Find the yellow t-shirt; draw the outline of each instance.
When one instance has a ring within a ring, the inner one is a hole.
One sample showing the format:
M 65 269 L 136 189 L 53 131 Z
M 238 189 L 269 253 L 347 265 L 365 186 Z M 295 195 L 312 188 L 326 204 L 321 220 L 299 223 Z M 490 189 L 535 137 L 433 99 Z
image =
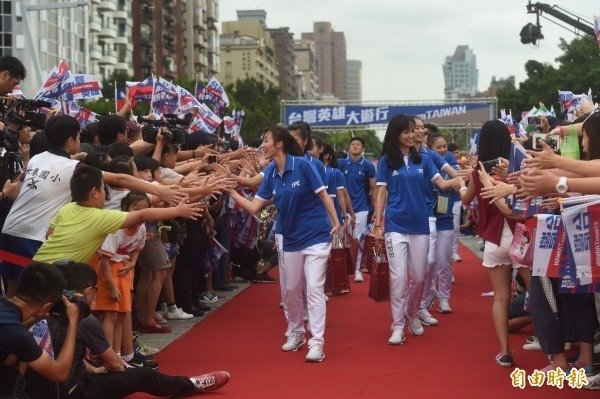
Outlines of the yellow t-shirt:
M 54 229 L 52 235 L 44 242 L 32 260 L 50 263 L 63 259 L 70 259 L 76 262 L 87 262 L 98 251 L 108 234 L 113 233 L 122 228 L 127 216 L 127 212 L 94 208 L 81 206 L 76 203 L 69 203 L 61 208 L 50 223 L 50 227 Z

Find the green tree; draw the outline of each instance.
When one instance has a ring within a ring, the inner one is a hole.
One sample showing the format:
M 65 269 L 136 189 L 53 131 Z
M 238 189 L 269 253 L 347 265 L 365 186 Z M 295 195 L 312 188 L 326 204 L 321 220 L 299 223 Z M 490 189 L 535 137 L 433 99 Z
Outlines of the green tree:
M 267 85 L 252 78 L 251 79 L 239 80 L 233 85 L 228 85 L 225 89 L 230 101 L 229 109 L 244 110 L 246 115 L 242 124 L 241 135 L 247 143 L 260 136 L 263 130 L 278 124 L 280 117 L 280 94 L 278 89 Z
M 558 64 L 556 68 L 548 63 L 543 63 L 530 59 L 525 65 L 527 79 L 520 84 L 518 89 L 511 86 L 499 90 L 497 95 L 500 109 L 512 109 L 514 116 L 519 116 L 521 111 L 529 110 L 533 106 L 538 106 L 539 102 L 544 103 L 549 110 L 552 105 L 558 113 L 560 109 L 558 101 L 558 90 L 569 90 L 575 93 L 586 93 L 589 87 L 597 86 L 600 81 L 600 63 L 598 59 L 598 49 L 596 43 L 588 38 L 577 38 L 569 42 L 561 39 L 559 46 L 563 53 L 556 60 Z

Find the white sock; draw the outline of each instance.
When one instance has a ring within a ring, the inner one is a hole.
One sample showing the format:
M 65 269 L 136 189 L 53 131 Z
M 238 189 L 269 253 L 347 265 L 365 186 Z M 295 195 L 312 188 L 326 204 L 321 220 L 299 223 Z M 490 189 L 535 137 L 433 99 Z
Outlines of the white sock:
M 134 356 L 134 353 L 129 354 L 131 355 L 125 355 L 121 357 L 124 361 L 128 362 L 132 360 Z

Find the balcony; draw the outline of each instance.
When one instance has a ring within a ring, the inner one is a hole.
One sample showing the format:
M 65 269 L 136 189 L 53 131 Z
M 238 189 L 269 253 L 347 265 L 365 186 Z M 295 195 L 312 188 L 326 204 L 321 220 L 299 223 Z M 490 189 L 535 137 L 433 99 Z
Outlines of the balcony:
M 100 51 L 96 49 L 92 50 L 91 50 L 89 54 L 90 59 L 95 60 L 100 60 L 102 57 L 102 55 Z
M 98 62 L 101 65 L 115 65 L 117 62 L 117 58 L 115 54 L 111 53 L 103 55 L 102 55 Z
M 114 44 L 117 45 L 126 45 L 130 43 L 131 42 L 131 38 L 130 38 L 125 35 L 118 35 L 113 41 Z
M 97 6 L 96 5 L 97 10 L 106 12 L 115 11 L 117 10 L 117 7 L 116 2 L 110 1 L 100 1 Z
M 117 37 L 117 33 L 115 28 L 113 27 L 102 27 L 100 31 L 96 34 L 99 38 L 108 39 L 114 39 Z
M 115 19 L 129 20 L 130 18 L 127 11 L 120 10 L 118 10 L 112 13 L 113 17 Z
M 124 62 L 118 62 L 114 65 L 114 69 L 116 70 L 127 71 L 131 69 L 131 67 L 130 63 Z
M 89 24 L 89 28 L 90 32 L 99 32 L 101 29 L 101 25 L 99 22 L 95 21 L 91 21 Z

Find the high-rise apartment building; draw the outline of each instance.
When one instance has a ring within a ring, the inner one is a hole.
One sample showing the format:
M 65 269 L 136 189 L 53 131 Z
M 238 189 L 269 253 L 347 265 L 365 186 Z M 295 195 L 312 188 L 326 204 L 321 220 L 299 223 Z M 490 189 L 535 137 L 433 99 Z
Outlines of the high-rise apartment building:
M 132 35 L 134 44 L 133 63 L 134 75 L 138 78 L 144 78 L 152 73 L 170 80 L 177 80 L 185 76 L 186 57 L 185 53 L 186 43 L 185 39 L 186 25 L 185 11 L 187 6 L 185 0 L 133 0 L 132 5 L 133 29 Z
M 218 74 L 219 70 L 218 63 L 219 45 L 217 29 L 218 11 L 218 0 L 188 0 L 186 11 L 186 25 L 188 29 L 185 34 L 186 40 L 185 53 L 187 57 L 185 72 L 189 78 L 196 78 L 200 81 L 206 81 L 214 74 Z
M 0 55 L 13 55 L 22 61 L 28 72 L 27 78 L 20 85 L 26 96 L 32 97 L 35 93 L 52 68 L 63 58 L 74 73 L 89 73 L 88 50 L 87 43 L 88 27 L 87 18 L 89 10 L 87 6 L 81 6 L 55 10 L 47 9 L 27 11 L 26 7 L 35 6 L 42 8 L 46 5 L 69 2 L 61 0 L 1 0 L 0 5 Z
M 293 33 L 290 32 L 288 27 L 274 28 L 267 30 L 271 35 L 274 44 L 275 56 L 279 77 L 279 86 L 282 99 L 298 99 L 298 91 L 303 84 L 299 81 L 303 78 L 297 71 L 295 58 Z
M 315 100 L 319 98 L 318 91 L 317 64 L 318 62 L 316 55 L 316 46 L 314 42 L 309 40 L 300 39 L 294 41 L 294 49 L 297 69 L 302 76 L 302 87 L 300 91 L 300 99 L 307 100 Z
M 92 0 L 89 16 L 89 37 L 90 71 L 100 79 L 109 79 L 115 72 L 133 75 L 133 54 L 134 46 L 132 38 L 132 0 Z
M 276 63 L 274 45 L 271 35 L 264 27 L 260 20 L 246 20 L 242 21 L 228 21 L 222 22 L 222 32 L 220 36 L 220 42 L 221 82 L 225 84 L 231 84 L 251 77 L 263 83 L 267 86 L 279 87 L 279 76 Z
M 478 70 L 476 64 L 476 57 L 471 49 L 466 45 L 458 45 L 453 55 L 447 56 L 443 68 L 445 84 L 444 94 L 446 99 L 452 99 L 466 97 L 472 97 L 476 95 L 478 90 Z
M 347 60 L 347 100 L 352 101 L 362 101 L 362 61 L 358 60 Z
M 346 51 L 346 44 L 344 32 L 335 32 L 332 27 L 330 22 L 315 22 L 313 25 L 313 32 L 309 33 L 302 33 L 302 39 L 314 41 L 316 45 L 318 62 L 317 73 L 319 81 L 319 93 L 323 95 L 332 95 L 341 100 L 347 100 L 347 94 L 346 88 L 347 80 Z

